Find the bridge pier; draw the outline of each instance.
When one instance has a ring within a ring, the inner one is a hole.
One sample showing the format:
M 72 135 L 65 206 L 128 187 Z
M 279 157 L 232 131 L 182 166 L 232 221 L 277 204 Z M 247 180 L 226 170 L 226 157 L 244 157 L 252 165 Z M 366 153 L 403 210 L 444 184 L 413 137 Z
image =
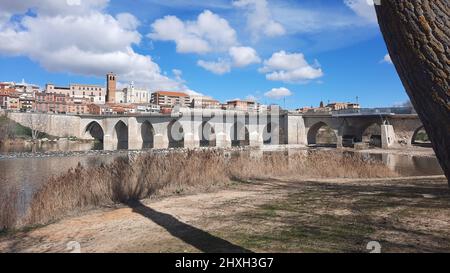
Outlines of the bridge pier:
M 155 134 L 154 137 L 154 149 L 167 149 L 169 146 L 169 142 L 167 136 L 165 136 L 161 134 Z
M 216 133 L 216 147 L 221 148 L 229 148 L 233 145 L 232 144 L 229 138 L 228 134 L 227 134 L 223 132 L 219 132 L 221 133 Z
M 387 149 L 391 148 L 395 145 L 396 137 L 393 125 L 381 125 L 381 135 L 382 147 L 383 149 Z
M 132 150 L 139 150 L 143 148 L 143 141 L 142 137 L 141 128 L 142 124 L 139 124 L 136 118 L 129 118 L 128 121 L 128 128 L 129 132 L 128 141 L 128 148 Z
M 287 118 L 287 122 L 286 126 L 287 130 L 287 143 L 296 145 L 307 146 L 308 144 L 307 136 L 304 119 L 302 116 L 297 116 L 288 115 Z
M 258 131 L 254 131 L 250 133 L 249 134 L 249 146 L 254 147 L 260 147 L 264 145 L 264 143 L 263 139 L 262 134 L 261 135 Z
M 192 121 L 188 120 L 189 121 L 182 122 L 182 125 L 185 133 L 184 134 L 184 147 L 187 148 L 196 148 L 200 147 L 200 132 L 199 130 L 202 124 L 201 120 L 196 120 Z
M 112 151 L 117 149 L 118 144 L 118 140 L 111 134 L 106 134 L 104 135 L 103 144 L 103 149 L 108 151 Z

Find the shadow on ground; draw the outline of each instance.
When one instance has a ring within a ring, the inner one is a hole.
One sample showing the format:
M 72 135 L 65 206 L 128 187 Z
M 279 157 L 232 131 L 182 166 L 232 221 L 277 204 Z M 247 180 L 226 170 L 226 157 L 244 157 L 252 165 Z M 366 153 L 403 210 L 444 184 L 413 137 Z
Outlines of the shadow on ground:
M 342 183 L 319 181 L 289 181 L 281 179 L 253 180 L 251 187 L 257 187 L 262 193 L 269 192 L 273 195 L 282 197 L 267 201 L 251 210 L 240 212 L 220 218 L 221 223 L 239 223 L 239 229 L 226 231 L 223 235 L 241 245 L 259 252 L 367 252 L 367 242 L 377 241 L 382 244 L 383 252 L 450 252 L 450 231 L 448 227 L 450 220 L 450 192 L 443 178 L 432 179 L 385 181 L 354 181 Z M 239 231 L 252 229 L 251 233 Z M 219 208 L 224 206 L 218 203 Z
M 179 239 L 205 253 L 251 253 L 251 251 L 229 242 L 221 238 L 214 236 L 207 232 L 182 222 L 171 215 L 157 211 L 144 205 L 141 201 L 134 201 L 127 204 L 132 209 L 134 213 L 137 213 L 147 218 L 165 229 L 173 236 Z

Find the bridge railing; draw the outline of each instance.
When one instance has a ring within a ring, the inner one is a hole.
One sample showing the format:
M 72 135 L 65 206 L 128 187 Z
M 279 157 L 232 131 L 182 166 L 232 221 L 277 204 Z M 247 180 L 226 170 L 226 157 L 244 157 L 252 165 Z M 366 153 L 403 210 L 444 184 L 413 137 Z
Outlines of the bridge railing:
M 370 108 L 350 109 L 346 109 L 334 111 L 332 113 L 333 116 L 352 115 L 399 115 L 416 114 L 415 110 L 411 107 L 392 107 L 388 108 Z

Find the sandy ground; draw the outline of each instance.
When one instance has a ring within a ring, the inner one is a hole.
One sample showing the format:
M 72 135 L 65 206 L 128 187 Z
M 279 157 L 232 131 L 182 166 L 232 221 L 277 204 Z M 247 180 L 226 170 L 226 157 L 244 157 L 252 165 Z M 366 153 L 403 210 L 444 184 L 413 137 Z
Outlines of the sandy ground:
M 406 146 L 401 148 L 384 149 L 378 148 L 362 150 L 356 150 L 356 152 L 366 153 L 379 154 L 389 154 L 404 155 L 410 156 L 431 157 L 436 157 L 436 156 L 433 149 L 431 148 L 415 146 L 407 147 Z M 350 149 L 351 151 L 355 151 L 354 149 Z
M 0 240 L 0 252 L 71 252 L 71 240 L 79 243 L 81 252 L 369 252 L 366 247 L 370 241 L 379 241 L 383 252 L 450 252 L 450 193 L 447 182 L 443 177 L 421 177 L 413 178 L 356 180 L 352 179 L 335 179 L 302 181 L 292 178 L 237 182 L 230 187 L 213 192 L 184 196 L 175 196 L 157 200 L 146 200 L 116 208 L 104 208 L 66 219 L 36 229 L 1 235 Z

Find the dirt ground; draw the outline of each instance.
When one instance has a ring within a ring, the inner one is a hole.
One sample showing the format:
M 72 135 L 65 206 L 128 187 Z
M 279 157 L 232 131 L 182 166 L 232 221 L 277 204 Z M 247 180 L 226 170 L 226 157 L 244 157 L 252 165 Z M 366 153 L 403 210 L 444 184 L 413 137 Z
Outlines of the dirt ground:
M 379 242 L 382 252 L 450 252 L 450 191 L 445 177 L 421 177 L 417 178 L 354 180 L 346 179 L 298 180 L 291 178 L 236 182 L 230 187 L 212 192 L 183 196 L 173 196 L 158 200 L 146 200 L 114 208 L 104 208 L 62 220 L 46 226 L 10 234 L 3 234 L 0 238 L 0 252 L 71 252 L 74 241 L 80 244 L 80 252 L 369 252 L 366 245 L 372 241 Z

